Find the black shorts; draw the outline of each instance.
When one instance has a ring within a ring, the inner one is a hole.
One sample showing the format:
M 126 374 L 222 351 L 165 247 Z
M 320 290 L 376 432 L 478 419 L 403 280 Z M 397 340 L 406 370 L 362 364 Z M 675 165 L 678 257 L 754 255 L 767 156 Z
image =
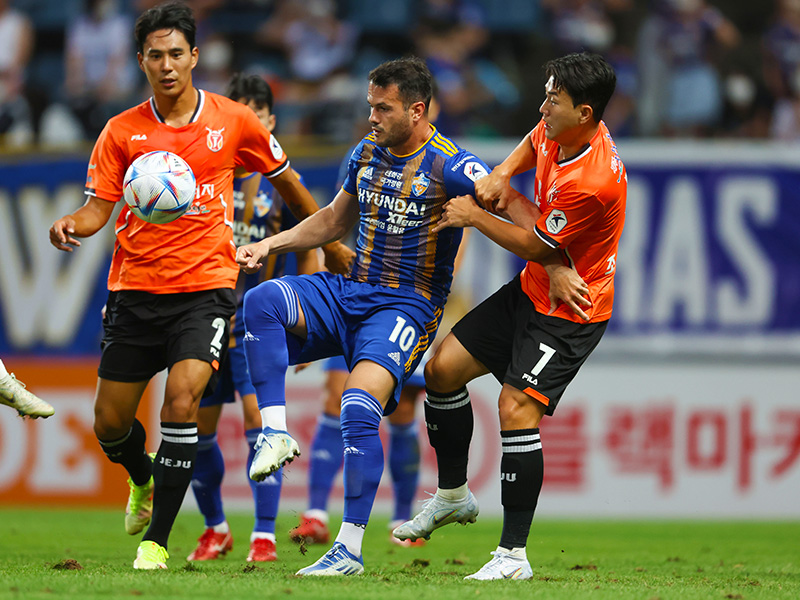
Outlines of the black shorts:
M 109 292 L 103 324 L 104 333 L 101 345 L 102 352 L 98 376 L 105 379 L 122 382 L 136 382 L 148 380 L 158 372 L 182 360 L 197 359 L 210 363 L 215 369 L 208 387 L 213 390 L 228 346 L 231 318 L 236 308 L 236 297 L 233 289 L 216 289 L 206 291 L 166 294 L 155 294 L 138 291 Z
M 566 387 L 574 378 L 582 365 L 599 342 L 607 326 L 607 321 L 596 323 L 578 323 L 537 313 L 531 301 L 521 288 L 520 277 L 519 275 L 467 314 L 452 328 L 452 332 L 468 352 L 488 369 L 500 383 L 506 383 L 547 405 L 546 414 L 552 415 Z

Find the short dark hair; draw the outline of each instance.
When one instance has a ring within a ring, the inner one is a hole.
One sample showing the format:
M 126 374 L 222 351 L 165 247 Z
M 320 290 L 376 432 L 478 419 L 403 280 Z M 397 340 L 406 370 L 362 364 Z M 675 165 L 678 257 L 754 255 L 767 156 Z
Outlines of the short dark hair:
M 397 85 L 403 105 L 406 109 L 413 103 L 423 101 L 427 111 L 431 100 L 433 88 L 433 77 L 424 60 L 418 57 L 410 56 L 382 63 L 369 73 L 369 81 L 377 86 L 385 88 L 392 84 Z
M 564 90 L 572 99 L 574 107 L 580 104 L 587 104 L 592 107 L 594 120 L 599 122 L 610 99 L 614 92 L 616 84 L 616 75 L 610 64 L 601 56 L 584 52 L 566 55 L 547 62 L 544 67 L 546 76 L 548 80 L 552 77 L 554 86 L 558 89 Z
M 191 49 L 195 49 L 196 33 L 196 22 L 191 8 L 182 1 L 175 0 L 161 4 L 149 9 L 140 15 L 134 26 L 134 35 L 138 52 L 143 54 L 144 44 L 148 35 L 155 31 L 163 29 L 177 30 L 183 34 Z
M 272 89 L 266 80 L 262 77 L 258 75 L 245 75 L 241 73 L 236 73 L 232 77 L 228 85 L 226 94 L 228 98 L 238 101 L 239 99 L 243 98 L 248 102 L 253 101 L 258 109 L 267 106 L 271 114 L 272 113 L 274 100 Z

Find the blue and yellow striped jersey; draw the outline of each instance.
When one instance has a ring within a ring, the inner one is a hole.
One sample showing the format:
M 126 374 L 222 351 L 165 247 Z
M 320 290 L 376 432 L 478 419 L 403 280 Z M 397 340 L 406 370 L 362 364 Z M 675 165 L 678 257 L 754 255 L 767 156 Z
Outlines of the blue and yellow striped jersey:
M 463 150 L 431 126 L 431 134 L 419 149 L 406 156 L 396 156 L 386 148 L 377 146 L 372 134 L 367 135 L 355 148 L 350 158 L 343 188 L 345 192 L 358 198 L 360 213 L 356 244 L 356 260 L 349 277 L 354 280 L 412 291 L 441 306 L 445 302 L 451 286 L 454 261 L 462 235 L 461 228 L 448 228 L 436 234 L 431 229 L 442 217 L 444 203 L 456 195 L 474 194 L 474 182 L 489 173 L 486 164 L 470 152 Z

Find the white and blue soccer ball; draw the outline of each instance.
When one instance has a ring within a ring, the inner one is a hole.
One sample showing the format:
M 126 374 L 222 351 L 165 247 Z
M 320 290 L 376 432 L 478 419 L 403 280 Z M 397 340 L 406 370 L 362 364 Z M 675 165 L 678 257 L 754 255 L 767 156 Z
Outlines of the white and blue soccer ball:
M 152 151 L 136 158 L 126 171 L 123 186 L 123 197 L 132 212 L 141 219 L 149 223 L 160 224 L 168 223 L 183 215 L 192 204 L 195 196 L 196 184 L 195 177 L 188 163 L 176 154 L 168 151 Z

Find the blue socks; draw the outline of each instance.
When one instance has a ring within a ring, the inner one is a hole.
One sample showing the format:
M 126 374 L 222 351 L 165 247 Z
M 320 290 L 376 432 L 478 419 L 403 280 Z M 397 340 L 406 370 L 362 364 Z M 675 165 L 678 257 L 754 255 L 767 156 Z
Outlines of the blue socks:
M 384 459 L 382 444 L 379 435 L 379 427 L 383 412 L 381 405 L 373 396 L 360 389 L 347 389 L 343 394 L 342 400 L 341 421 L 342 436 L 344 447 L 344 482 L 345 500 L 343 522 L 366 526 L 383 471 Z
M 257 428 L 245 431 L 249 449 L 246 471 L 246 476 L 251 488 L 255 505 L 255 519 L 254 532 L 274 534 L 282 484 L 282 468 L 277 471 L 261 482 L 255 482 L 248 477 L 249 470 L 255 454 L 255 443 L 262 430 Z
M 206 529 L 222 523 L 225 519 L 221 496 L 221 485 L 223 480 L 225 469 L 223 457 L 217 441 L 217 434 L 199 435 L 197 456 L 191 483 L 192 488 L 200 511 L 204 517 Z
M 401 520 L 405 521 L 411 519 L 411 509 L 418 485 L 420 461 L 420 453 L 416 422 L 400 425 L 390 424 L 390 434 L 389 465 L 392 479 L 394 494 L 394 506 L 393 521 Z
M 317 428 L 311 447 L 311 456 L 309 468 L 309 509 L 327 511 L 328 500 L 336 477 L 343 463 L 343 447 L 342 434 L 339 417 L 323 413 L 319 416 Z

